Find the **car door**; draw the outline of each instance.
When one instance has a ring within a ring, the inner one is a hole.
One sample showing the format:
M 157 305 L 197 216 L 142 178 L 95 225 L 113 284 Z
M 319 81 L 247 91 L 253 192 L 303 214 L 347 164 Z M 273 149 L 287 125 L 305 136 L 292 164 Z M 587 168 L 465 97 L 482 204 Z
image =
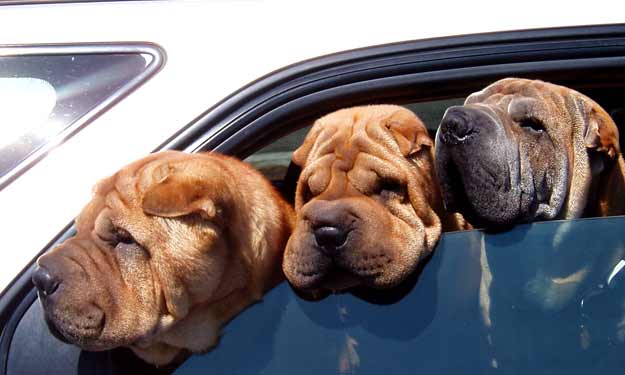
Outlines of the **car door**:
M 477 230 L 444 234 L 430 262 L 419 273 L 393 292 L 366 291 L 352 295 L 335 295 L 315 303 L 299 299 L 284 282 L 268 294 L 263 302 L 248 309 L 227 326 L 219 346 L 208 354 L 192 356 L 175 371 L 182 374 L 212 371 L 220 373 L 375 373 L 386 372 L 465 373 L 487 372 L 520 373 L 570 373 L 615 371 L 623 367 L 623 335 L 620 330 L 625 313 L 620 274 L 623 244 L 623 217 L 526 224 L 503 233 L 493 234 Z M 156 148 L 195 152 L 212 150 L 243 158 L 266 174 L 289 199 L 298 173 L 288 162 L 315 118 L 336 109 L 360 104 L 391 103 L 405 105 L 421 117 L 433 135 L 445 109 L 497 79 L 510 76 L 541 79 L 575 88 L 599 102 L 623 126 L 625 75 L 625 25 L 616 25 L 484 34 L 408 42 L 373 47 L 326 56 L 296 64 L 260 79 L 224 99 Z M 0 374 L 37 373 L 122 373 L 140 370 L 154 372 L 174 370 L 149 368 L 123 350 L 88 354 L 58 341 L 47 332 L 30 278 L 34 259 L 0 297 Z M 587 269 L 587 279 L 551 296 L 542 295 L 544 278 L 537 277 L 537 270 L 566 269 L 563 274 L 581 268 Z M 70 223 L 42 252 L 73 235 Z

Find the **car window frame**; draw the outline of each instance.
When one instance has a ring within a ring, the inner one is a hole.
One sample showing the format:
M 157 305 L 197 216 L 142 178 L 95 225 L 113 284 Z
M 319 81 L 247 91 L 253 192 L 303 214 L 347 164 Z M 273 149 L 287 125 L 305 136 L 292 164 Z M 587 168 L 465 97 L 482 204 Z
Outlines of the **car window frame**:
M 424 101 L 466 95 L 494 80 L 515 73 L 524 72 L 523 77 L 546 77 L 555 72 L 565 73 L 570 71 L 620 69 L 625 68 L 625 24 L 617 25 L 561 28 L 468 35 L 389 44 L 339 53 L 297 63 L 262 77 L 220 101 L 177 132 L 153 151 L 178 150 L 189 152 L 215 151 L 244 158 L 263 145 L 248 141 L 262 135 L 265 144 L 283 135 L 306 125 L 323 113 L 346 106 L 376 102 L 408 103 L 410 98 L 418 97 Z M 13 310 L 25 312 L 36 297 L 29 279 L 37 257 L 73 234 L 74 228 L 71 222 L 50 244 L 40 251 L 0 296 L 0 363 L 6 360 L 8 343 L 22 314 L 12 314 Z M 420 95 L 415 94 L 415 87 L 430 90 Z M 587 54 L 580 58 L 580 49 Z M 5 368 L 0 368 L 0 374 L 4 374 Z M 442 82 L 454 84 L 448 87 Z
M 14 167 L 0 177 L 0 191 L 13 182 L 46 156 L 50 151 L 64 143 L 94 121 L 99 116 L 111 108 L 145 83 L 162 69 L 166 61 L 166 54 L 164 49 L 157 44 L 145 42 L 112 42 L 108 43 L 83 43 L 47 44 L 0 45 L 0 56 L 5 57 L 40 56 L 67 55 L 121 54 L 142 55 L 148 55 L 152 59 L 146 65 L 143 71 L 125 83 L 116 91 L 98 104 L 34 151 L 28 155 Z

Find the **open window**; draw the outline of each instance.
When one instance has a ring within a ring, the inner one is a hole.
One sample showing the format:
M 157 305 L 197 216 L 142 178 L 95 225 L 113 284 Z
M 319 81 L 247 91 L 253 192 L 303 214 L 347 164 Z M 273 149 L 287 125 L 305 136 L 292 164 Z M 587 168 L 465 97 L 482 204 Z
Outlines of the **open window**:
M 176 372 L 182 374 L 213 372 L 251 374 L 261 373 L 286 374 L 412 372 L 437 373 L 556 373 L 619 372 L 625 364 L 625 335 L 620 331 L 625 314 L 622 276 L 625 237 L 622 217 L 536 223 L 497 234 L 472 231 L 444 234 L 432 259 L 398 302 L 391 304 L 373 304 L 348 294 L 329 297 L 317 304 L 298 299 L 284 283 L 270 292 L 262 302 L 248 309 L 225 328 L 222 340 L 216 350 L 189 358 Z M 282 187 L 293 149 L 297 148 L 314 119 L 341 107 L 379 103 L 402 104 L 416 112 L 434 133 L 444 109 L 499 78 L 510 76 L 542 79 L 578 89 L 612 112 L 624 133 L 622 96 L 625 84 L 625 27 L 618 26 L 547 30 L 480 35 L 395 44 L 314 59 L 268 76 L 229 97 L 159 147 L 194 151 L 213 150 L 242 157 L 264 172 L 277 186 Z M 54 340 L 47 332 L 26 271 L 0 300 L 2 332 L 0 351 L 7 374 L 42 371 L 57 357 L 55 371 L 69 373 L 123 373 L 122 352 L 85 353 Z M 33 350 L 33 340 L 46 343 L 45 352 L 33 357 L 23 354 Z

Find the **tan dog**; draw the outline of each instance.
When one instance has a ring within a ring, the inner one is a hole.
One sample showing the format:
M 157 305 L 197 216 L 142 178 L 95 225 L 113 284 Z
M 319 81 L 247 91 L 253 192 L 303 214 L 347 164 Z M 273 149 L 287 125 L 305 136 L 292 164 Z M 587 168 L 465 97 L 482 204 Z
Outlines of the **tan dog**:
M 295 151 L 291 161 L 302 168 L 297 187 L 295 203 L 297 219 L 296 227 L 286 247 L 283 267 L 286 277 L 296 289 L 310 293 L 312 298 L 318 296 L 323 292 L 343 290 L 358 285 L 376 288 L 386 288 L 395 286 L 405 279 L 432 251 L 443 230 L 459 229 L 462 224 L 444 214 L 442 225 L 440 199 L 433 168 L 432 141 L 421 121 L 411 112 L 403 107 L 388 105 L 379 105 L 339 110 L 317 120 L 300 148 Z
M 580 93 L 565 87 L 544 82 L 524 79 L 503 79 L 468 97 L 463 106 L 449 108 L 441 123 L 436 140 L 437 173 L 440 179 L 443 196 L 447 209 L 460 212 L 475 225 L 493 226 L 508 225 L 521 222 L 559 218 L 568 219 L 584 215 L 599 216 L 625 213 L 624 178 L 625 166 L 619 150 L 618 129 L 608 114 L 595 102 Z
M 96 186 L 93 198 L 76 220 L 77 235 L 39 258 L 38 267 L 33 276 L 49 327 L 60 338 L 89 350 L 104 350 L 120 346 L 130 347 L 138 356 L 155 365 L 167 364 L 187 351 L 196 352 L 206 351 L 216 344 L 222 326 L 284 278 L 280 268 L 284 247 L 292 227 L 293 211 L 258 172 L 236 159 L 213 154 L 188 154 L 170 151 L 152 155 L 128 165 Z

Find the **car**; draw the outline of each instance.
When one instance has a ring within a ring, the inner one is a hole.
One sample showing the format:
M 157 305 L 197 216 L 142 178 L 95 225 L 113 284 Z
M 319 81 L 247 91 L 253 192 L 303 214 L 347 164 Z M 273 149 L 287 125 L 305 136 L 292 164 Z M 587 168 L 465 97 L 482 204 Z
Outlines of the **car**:
M 244 158 L 268 177 L 286 196 L 295 176 L 289 172 L 290 154 L 301 142 L 313 120 L 333 110 L 349 106 L 376 103 L 403 104 L 419 115 L 433 134 L 446 108 L 499 78 L 510 76 L 538 78 L 574 88 L 596 100 L 613 115 L 622 131 L 625 121 L 622 92 L 625 87 L 625 24 L 615 24 L 622 9 L 605 4 L 603 13 L 547 4 L 519 7 L 512 21 L 507 9 L 472 13 L 468 23 L 464 17 L 476 4 L 461 4 L 452 15 L 444 1 L 419 8 L 367 7 L 355 2 L 299 7 L 279 2 L 249 2 L 135 1 L 0 5 L 0 98 L 11 103 L 2 119 L 12 124 L 26 115 L 36 122 L 43 116 L 55 127 L 29 133 L 4 126 L 2 139 L 22 139 L 3 146 L 0 183 L 4 251 L 0 252 L 0 374 L 157 372 L 121 349 L 93 354 L 60 342 L 47 332 L 30 278 L 36 257 L 73 234 L 71 219 L 88 199 L 93 183 L 134 159 L 156 150 L 216 151 Z M 204 355 L 194 355 L 173 371 L 180 374 L 213 371 L 221 373 L 402 373 L 407 371 L 433 373 L 577 373 L 618 371 L 624 365 L 623 257 L 625 253 L 622 216 L 523 224 L 500 234 L 477 230 L 444 234 L 434 254 L 422 271 L 393 292 L 370 291 L 333 295 L 317 303 L 301 300 L 283 283 L 225 327 L 219 347 Z M 583 269 L 582 279 L 565 278 Z M 558 289 L 545 287 L 565 279 Z M 548 18 L 535 21 L 536 13 Z

